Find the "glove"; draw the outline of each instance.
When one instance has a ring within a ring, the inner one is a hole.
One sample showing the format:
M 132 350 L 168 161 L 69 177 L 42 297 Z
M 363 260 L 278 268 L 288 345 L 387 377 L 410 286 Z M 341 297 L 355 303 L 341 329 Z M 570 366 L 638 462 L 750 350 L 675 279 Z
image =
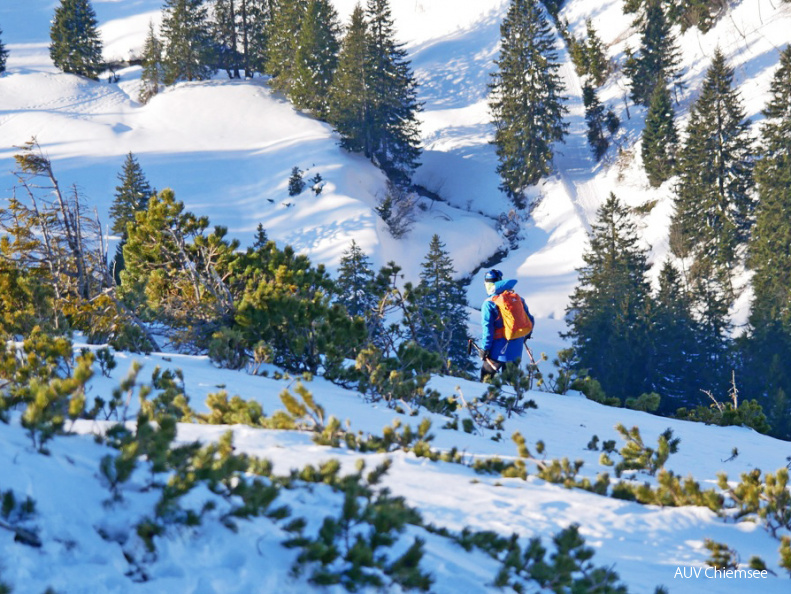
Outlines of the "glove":
M 484 361 L 490 358 L 490 351 L 488 350 L 484 350 L 482 353 L 481 357 Z

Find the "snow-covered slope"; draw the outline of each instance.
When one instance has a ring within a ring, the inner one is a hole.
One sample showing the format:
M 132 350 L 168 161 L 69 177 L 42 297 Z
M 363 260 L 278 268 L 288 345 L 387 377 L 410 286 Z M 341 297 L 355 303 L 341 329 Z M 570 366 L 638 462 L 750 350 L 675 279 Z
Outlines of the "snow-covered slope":
M 586 143 L 580 83 L 559 44 L 569 103 L 570 134 L 556 161 L 557 173 L 534 189 L 543 199 L 529 220 L 522 217 L 519 241 L 510 246 L 497 222 L 512 209 L 499 190 L 486 95 L 508 0 L 392 0 L 393 15 L 419 81 L 424 154 L 414 180 L 442 197 L 442 202 L 425 202 L 412 233 L 395 241 L 372 210 L 385 189 L 384 176 L 364 158 L 341 151 L 331 128 L 297 112 L 261 79 L 178 84 L 143 106 L 137 103 L 139 68 L 123 69 L 119 83 L 94 82 L 56 72 L 47 55 L 48 29 L 54 3 L 49 0 L 0 2 L 0 25 L 9 55 L 8 71 L 0 77 L 0 197 L 11 192 L 14 148 L 35 136 L 52 161 L 63 186 L 77 185 L 105 222 L 125 153 L 134 152 L 153 186 L 171 187 L 192 212 L 208 216 L 246 244 L 261 222 L 271 238 L 287 243 L 333 270 L 353 238 L 378 266 L 394 259 L 414 280 L 433 233 L 441 235 L 461 277 L 471 274 L 502 248 L 509 251 L 498 267 L 520 280 L 519 288 L 538 317 L 536 351 L 555 352 L 564 345 L 557 336 L 596 209 L 611 190 L 633 207 L 655 199 L 659 204 L 644 219 L 644 237 L 659 262 L 667 252 L 667 224 L 671 210 L 671 182 L 651 190 L 638 159 L 644 110 L 625 106 L 626 82 L 616 73 L 600 91 L 600 99 L 615 109 L 624 125 L 618 143 L 599 165 L 591 159 Z M 124 532 L 153 506 L 153 494 L 135 493 L 126 504 L 107 510 L 101 503 L 109 494 L 98 478 L 98 463 L 107 450 L 87 436 L 55 439 L 50 458 L 35 454 L 18 425 L 0 425 L 0 486 L 36 499 L 44 548 L 35 550 L 13 543 L 11 534 L 0 529 L 1 577 L 19 592 L 40 592 L 49 586 L 63 592 L 305 592 L 307 583 L 288 574 L 296 553 L 279 548 L 286 535 L 266 519 L 242 524 L 236 535 L 215 522 L 162 537 L 148 583 L 135 583 L 123 574 L 130 569 L 122 548 L 99 538 L 97 530 Z M 634 592 L 649 592 L 662 583 L 672 592 L 787 592 L 789 580 L 778 577 L 757 581 L 676 579 L 678 567 L 702 566 L 708 555 L 702 544 L 706 537 L 735 547 L 743 562 L 758 554 L 777 572 L 777 542 L 758 525 L 726 523 L 701 508 L 660 509 L 564 489 L 531 477 L 526 481 L 478 476 L 463 466 L 428 461 L 397 453 L 385 484 L 420 509 L 426 521 L 458 531 L 464 526 L 547 538 L 574 521 L 597 552 L 597 564 L 613 565 Z M 532 447 L 543 439 L 549 458 L 582 458 L 586 477 L 602 472 L 597 453 L 584 449 L 592 436 L 617 440 L 614 424 L 639 425 L 648 444 L 670 425 L 682 444 L 667 466 L 711 485 L 720 469 L 734 478 L 751 467 L 772 471 L 787 464 L 788 445 L 743 429 L 705 427 L 597 405 L 579 397 L 533 393 L 538 409 L 507 421 L 502 442 L 441 428 L 447 420 L 433 417 L 437 448 L 462 447 L 467 456 L 516 455 L 508 436 L 519 429 Z M 705 35 L 693 29 L 681 37 L 685 87 L 677 110 L 682 128 L 714 49 L 719 46 L 733 66 L 748 116 L 758 123 L 780 49 L 790 40 L 791 4 L 770 0 L 745 0 L 733 4 L 715 27 Z M 262 402 L 268 414 L 281 407 L 277 396 L 288 382 L 219 370 L 201 358 L 150 356 L 145 373 L 158 363 L 183 368 L 194 407 L 219 386 Z M 490 592 L 497 565 L 482 553 L 470 554 L 445 540 L 427 534 L 427 564 L 438 592 Z M 140 49 L 150 20 L 159 21 L 160 0 L 94 1 L 108 58 L 126 58 Z M 365 455 L 315 446 L 307 435 L 235 427 L 237 449 L 270 458 L 281 471 L 334 456 L 350 464 Z M 616 62 L 639 40 L 618 0 L 569 0 L 560 14 L 580 36 L 589 17 Z M 330 413 L 351 421 L 353 429 L 378 433 L 394 419 L 392 410 L 364 402 L 360 396 L 317 379 L 309 387 Z M 287 180 L 294 165 L 327 180 L 322 193 L 288 197 Z M 321 489 L 318 495 L 293 494 L 288 502 L 298 513 L 320 521 L 322 497 L 333 498 Z M 461 390 L 467 400 L 481 393 L 479 384 L 439 378 L 433 386 L 446 396 Z M 182 425 L 181 439 L 214 440 L 226 429 Z M 128 367 L 128 357 L 118 354 L 121 364 L 114 380 L 94 379 L 92 395 L 106 393 Z M 478 274 L 467 293 L 473 306 L 485 297 Z M 334 0 L 341 17 L 347 19 L 357 0 Z M 102 427 L 79 422 L 74 430 L 85 435 Z M 741 454 L 725 463 L 735 446 Z
M 124 575 L 135 568 L 124 555 L 141 561 L 147 557 L 131 533 L 135 525 L 152 512 L 159 491 L 144 489 L 149 473 L 143 468 L 121 487 L 123 502 L 108 505 L 110 491 L 98 472 L 101 457 L 114 451 L 95 443 L 89 434 L 103 431 L 110 423 L 80 421 L 72 428 L 85 436 L 59 437 L 49 444 L 50 456 L 36 454 L 18 424 L 0 425 L 0 489 L 35 499 L 38 513 L 33 520 L 43 544 L 40 550 L 12 542 L 11 534 L 0 529 L 0 547 L 4 552 L 0 578 L 14 587 L 14 592 L 42 592 L 48 585 L 61 592 L 306 592 L 312 588 L 303 580 L 288 575 L 297 553 L 279 546 L 290 535 L 266 517 L 239 522 L 236 534 L 219 523 L 222 507 L 206 515 L 201 527 L 173 527 L 155 540 L 157 553 L 142 563 L 149 580 L 139 583 Z M 400 451 L 387 456 L 394 462 L 383 484 L 420 511 L 425 522 L 459 533 L 464 527 L 526 538 L 541 536 L 549 546 L 549 537 L 575 522 L 596 554 L 595 565 L 612 566 L 632 592 L 651 593 L 657 585 L 666 585 L 672 593 L 787 592 L 789 578 L 684 580 L 676 576 L 679 568 L 703 567 L 710 553 L 702 546 L 705 538 L 728 544 L 745 561 L 757 554 L 777 573 L 778 543 L 760 524 L 725 522 L 706 508 L 645 506 L 551 484 L 537 478 L 531 464 L 527 481 L 478 474 L 463 465 L 430 461 Z M 788 444 L 742 428 L 716 428 L 602 406 L 577 395 L 529 394 L 539 407 L 505 421 L 502 441 L 492 441 L 495 431 L 467 432 L 442 428 L 449 419 L 422 411 L 418 417 L 395 414 L 385 406 L 366 403 L 358 395 L 318 379 L 305 384 L 328 413 L 348 422 L 352 430 L 378 434 L 396 418 L 414 428 L 424 418 L 432 419 L 435 449 L 460 448 L 467 462 L 496 455 L 511 461 L 517 449 L 508 436 L 519 430 L 533 452 L 539 439 L 546 443 L 545 458 L 583 460 L 581 475 L 594 479 L 597 473 L 611 471 L 598 463 L 600 452 L 586 449 L 593 436 L 623 444 L 613 425 L 639 426 L 646 444 L 655 444 L 659 434 L 669 427 L 682 442 L 666 466 L 681 476 L 693 476 L 705 489 L 714 485 L 717 471 L 724 470 L 733 479 L 752 469 L 774 470 L 787 464 Z M 277 395 L 294 382 L 216 369 L 204 358 L 154 355 L 136 358 L 145 364 L 140 379 L 148 378 L 155 365 L 183 369 L 190 403 L 201 413 L 206 395 L 226 386 L 230 393 L 259 400 L 268 415 L 283 407 Z M 271 460 L 278 475 L 335 457 L 349 473 L 360 458 L 372 469 L 384 456 L 316 446 L 306 433 L 233 427 L 236 450 Z M 499 565 L 481 552 L 469 552 L 450 541 L 416 529 L 407 534 L 427 539 L 423 567 L 435 578 L 431 591 L 450 594 L 497 591 L 492 585 Z M 317 527 L 325 515 L 338 515 L 337 496 L 321 486 L 312 491 L 283 490 L 277 502 Z M 479 383 L 437 377 L 430 385 L 444 395 L 461 395 L 469 401 L 484 390 Z M 216 441 L 229 426 L 179 425 L 179 440 Z M 95 378 L 88 396 L 106 394 L 126 372 L 131 358 L 119 353 L 115 378 Z M 211 495 L 199 489 L 183 503 L 197 507 Z M 724 463 L 738 445 L 739 456 Z

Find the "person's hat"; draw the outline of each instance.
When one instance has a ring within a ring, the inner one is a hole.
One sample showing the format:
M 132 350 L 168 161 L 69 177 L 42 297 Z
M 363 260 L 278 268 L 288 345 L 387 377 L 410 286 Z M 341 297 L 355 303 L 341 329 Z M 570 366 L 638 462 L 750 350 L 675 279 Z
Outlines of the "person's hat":
M 497 282 L 502 280 L 503 276 L 502 272 L 496 269 L 490 269 L 486 274 L 484 278 L 484 282 Z

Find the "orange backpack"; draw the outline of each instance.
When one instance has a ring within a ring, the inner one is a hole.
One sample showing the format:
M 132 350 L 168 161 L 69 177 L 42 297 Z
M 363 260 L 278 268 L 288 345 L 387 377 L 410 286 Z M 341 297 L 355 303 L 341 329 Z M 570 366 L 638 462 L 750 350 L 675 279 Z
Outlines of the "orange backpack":
M 503 338 L 510 340 L 527 336 L 531 331 L 533 327 L 533 323 L 530 319 L 519 295 L 512 291 L 506 290 L 491 299 L 497 306 L 503 321 L 503 328 L 496 328 L 494 334 L 494 339 Z

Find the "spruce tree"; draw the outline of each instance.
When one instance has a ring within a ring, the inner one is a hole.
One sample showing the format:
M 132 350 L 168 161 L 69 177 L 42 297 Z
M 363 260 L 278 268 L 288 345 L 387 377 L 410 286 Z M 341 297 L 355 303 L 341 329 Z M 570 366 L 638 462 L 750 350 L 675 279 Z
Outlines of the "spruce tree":
M 586 22 L 587 39 L 585 45 L 587 72 L 591 77 L 596 86 L 602 85 L 607 78 L 609 66 L 603 44 L 596 31 L 590 18 Z
M 117 176 L 120 183 L 115 189 L 115 197 L 109 211 L 112 222 L 111 231 L 126 238 L 127 232 L 127 225 L 134 222 L 136 213 L 147 209 L 149 199 L 154 192 L 149 184 L 139 163 L 131 151 L 126 155 L 122 170 Z
M 121 280 L 120 272 L 124 269 L 123 250 L 128 236 L 127 225 L 135 222 L 135 213 L 147 210 L 148 201 L 154 192 L 145 177 L 141 167 L 131 151 L 125 159 L 122 171 L 117 177 L 121 184 L 117 186 L 114 200 L 109 212 L 112 221 L 111 232 L 121 235 L 112 266 L 112 271 L 116 284 L 120 284 Z
M 237 38 L 241 45 L 242 61 L 246 78 L 251 78 L 255 72 L 264 73 L 266 66 L 270 25 L 277 0 L 240 0 L 239 8 L 240 28 Z
M 791 357 L 791 306 L 791 222 L 788 217 L 791 212 L 791 46 L 787 46 L 780 55 L 779 66 L 773 78 L 770 89 L 770 99 L 763 113 L 766 119 L 761 131 L 759 159 L 755 171 L 759 199 L 756 211 L 756 222 L 748 248 L 747 265 L 755 271 L 752 282 L 754 296 L 749 317 L 750 335 L 747 344 L 746 382 L 755 397 L 766 400 L 765 408 L 769 413 L 777 434 L 789 438 L 791 426 L 780 427 L 782 415 L 790 412 L 788 398 L 791 394 L 791 373 L 787 367 Z
M 336 300 L 343 305 L 350 316 L 358 316 L 367 320 L 371 318 L 377 302 L 377 296 L 374 290 L 375 275 L 372 269 L 370 260 L 356 242 L 352 240 L 350 247 L 344 251 L 338 272 L 338 277 L 335 283 Z
M 732 270 L 739 263 L 740 249 L 747 241 L 752 223 L 755 201 L 752 195 L 753 183 L 753 157 L 749 129 L 750 121 L 745 119 L 737 90 L 733 88 L 733 70 L 726 65 L 724 55 L 718 49 L 705 77 L 699 98 L 691 108 L 685 141 L 679 153 L 677 171 L 679 178 L 675 202 L 675 211 L 671 224 L 671 233 L 679 235 L 683 251 L 693 256 L 692 277 L 700 276 L 702 270 L 712 271 L 733 297 Z
M 650 0 L 647 5 L 641 36 L 641 46 L 638 54 L 629 56 L 624 69 L 631 82 L 631 96 L 635 103 L 648 106 L 651 101 L 655 86 L 673 84 L 680 76 L 679 64 L 680 60 L 679 52 L 660 0 Z
M 337 65 L 339 48 L 340 25 L 336 11 L 328 0 L 310 0 L 300 31 L 297 50 L 295 54 L 294 79 L 289 95 L 296 107 L 309 110 L 319 117 L 325 117 L 327 112 L 327 94 Z
M 213 9 L 213 17 L 211 27 L 212 34 L 217 51 L 217 66 L 228 73 L 229 78 L 234 79 L 241 78 L 240 70 L 243 60 L 242 54 L 239 50 L 238 30 L 239 18 L 238 12 L 240 0 L 214 0 Z
M 652 377 L 652 354 L 649 313 L 652 301 L 648 279 L 648 250 L 640 245 L 640 236 L 630 211 L 611 193 L 599 210 L 589 236 L 590 246 L 583 256 L 585 264 L 578 272 L 578 284 L 573 293 L 567 311 L 567 323 L 570 330 L 563 336 L 571 338 L 581 368 L 587 369 L 590 375 L 599 381 L 608 395 L 623 398 L 649 391 Z
M 703 362 L 700 357 L 697 341 L 700 333 L 693 315 L 691 298 L 683 285 L 681 275 L 669 260 L 664 263 L 659 276 L 659 289 L 655 299 L 651 317 L 652 325 L 651 335 L 654 362 L 652 390 L 662 395 L 661 409 L 667 414 L 682 406 L 689 407 L 697 403 L 701 388 L 709 389 L 698 381 L 699 369 Z
M 338 64 L 329 93 L 328 119 L 340 136 L 340 145 L 351 152 L 363 152 L 367 155 L 371 154 L 372 143 L 369 137 L 372 127 L 370 119 L 372 111 L 372 102 L 367 93 L 368 65 L 366 60 L 367 38 L 367 27 L 363 8 L 358 3 L 351 16 L 351 20 L 341 44 L 339 55 Z
M 416 325 L 418 342 L 423 348 L 438 353 L 443 360 L 460 369 L 469 369 L 470 365 L 467 350 L 469 316 L 465 290 L 461 283 L 453 278 L 455 271 L 453 262 L 438 235 L 434 234 L 430 243 L 429 250 L 421 266 L 420 282 L 410 297 L 416 316 L 419 321 Z
M 207 80 L 215 71 L 213 64 L 215 60 L 213 44 L 208 21 L 207 10 L 202 0 L 165 0 L 161 32 L 165 52 L 164 63 L 164 84 L 172 84 L 179 81 Z
M 98 32 L 96 15 L 89 0 L 61 0 L 60 5 L 56 8 L 50 30 L 51 43 L 49 49 L 50 56 L 55 66 L 64 72 L 81 75 L 95 80 L 104 68 L 102 54 L 102 43 Z
M 660 84 L 655 87 L 645 122 L 645 128 L 643 132 L 641 152 L 644 167 L 651 187 L 658 187 L 674 174 L 676 153 L 678 142 L 678 135 L 674 120 L 675 116 L 669 92 L 665 84 Z
M 308 0 L 293 0 L 286 2 L 278 2 L 273 13 L 268 38 L 266 72 L 273 77 L 271 83 L 274 89 L 288 94 L 292 88 L 294 77 L 294 70 L 296 63 L 296 56 L 302 23 L 307 11 Z
M 606 124 L 605 119 L 605 108 L 599 101 L 594 87 L 587 81 L 583 86 L 583 101 L 585 108 L 585 118 L 588 129 L 587 136 L 589 145 L 597 162 L 602 159 L 610 144 L 604 133 Z
M 494 141 L 499 162 L 497 169 L 502 181 L 500 187 L 519 208 L 526 207 L 524 191 L 551 172 L 554 153 L 553 143 L 563 140 L 567 127 L 562 118 L 566 111 L 561 94 L 563 90 L 553 32 L 538 0 L 512 0 L 507 14 L 501 26 L 501 47 L 499 59 L 494 62 L 499 69 L 492 75 L 490 107 L 495 127 Z
M 2 40 L 2 29 L 0 29 L 0 73 L 4 73 L 6 69 L 7 59 L 9 52 L 5 48 L 5 46 Z
M 731 302 L 726 281 L 713 270 L 704 268 L 693 281 L 690 292 L 691 299 L 696 313 L 697 342 L 700 364 L 696 369 L 695 379 L 700 387 L 714 394 L 727 394 L 731 379 L 731 372 L 733 368 L 733 362 L 731 358 L 732 344 L 730 337 L 732 326 L 729 320 L 729 309 Z M 709 405 L 708 399 L 702 392 L 698 392 L 698 404 Z
M 366 9 L 367 27 L 368 31 L 366 53 L 367 94 L 371 105 L 368 119 L 372 127 L 366 137 L 369 141 L 364 153 L 386 173 L 393 182 L 401 186 L 408 185 L 421 153 L 417 114 L 422 109 L 417 100 L 417 82 L 412 72 L 410 63 L 402 44 L 396 43 L 394 22 L 390 10 L 389 0 L 368 0 Z
M 160 91 L 160 87 L 164 84 L 165 77 L 163 64 L 162 45 L 161 41 L 157 38 L 153 23 L 150 21 L 147 36 L 144 43 L 142 59 L 141 86 L 138 95 L 138 100 L 144 104 Z

